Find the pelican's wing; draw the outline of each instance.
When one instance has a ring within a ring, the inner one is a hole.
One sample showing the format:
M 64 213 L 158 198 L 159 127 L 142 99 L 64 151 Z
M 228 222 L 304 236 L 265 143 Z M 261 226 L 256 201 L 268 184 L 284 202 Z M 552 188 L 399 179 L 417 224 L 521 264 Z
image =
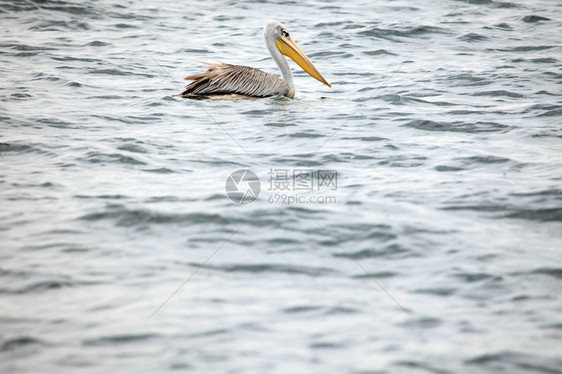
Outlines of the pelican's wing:
M 235 94 L 258 97 L 264 97 L 280 95 L 285 95 L 289 90 L 287 83 L 280 78 L 251 67 L 221 63 L 207 64 L 209 67 L 206 72 L 185 77 L 184 80 L 193 80 L 182 93 L 181 96 L 200 95 L 214 95 Z

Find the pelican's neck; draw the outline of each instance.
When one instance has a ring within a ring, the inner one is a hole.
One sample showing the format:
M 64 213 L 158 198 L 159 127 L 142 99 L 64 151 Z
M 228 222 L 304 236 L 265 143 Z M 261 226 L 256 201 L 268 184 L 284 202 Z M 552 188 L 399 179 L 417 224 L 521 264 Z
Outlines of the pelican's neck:
M 282 78 L 289 86 L 289 97 L 294 97 L 295 89 L 292 72 L 287 61 L 278 49 L 275 44 L 274 40 L 270 38 L 266 38 L 266 44 L 269 51 L 273 59 L 277 65 L 281 73 Z

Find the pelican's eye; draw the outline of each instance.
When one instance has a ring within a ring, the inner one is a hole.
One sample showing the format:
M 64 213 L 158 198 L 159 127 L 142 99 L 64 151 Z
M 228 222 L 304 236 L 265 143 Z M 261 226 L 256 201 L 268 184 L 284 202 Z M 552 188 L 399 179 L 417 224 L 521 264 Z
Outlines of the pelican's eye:
M 288 32 L 286 30 L 282 30 L 282 35 L 286 37 L 289 37 L 290 36 Z

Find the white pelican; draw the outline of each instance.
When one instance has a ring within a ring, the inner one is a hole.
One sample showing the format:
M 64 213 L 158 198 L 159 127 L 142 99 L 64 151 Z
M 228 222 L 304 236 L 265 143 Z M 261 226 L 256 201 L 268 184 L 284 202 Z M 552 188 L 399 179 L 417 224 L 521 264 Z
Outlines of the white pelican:
M 295 87 L 290 67 L 283 55 L 290 57 L 295 62 L 306 72 L 314 78 L 327 85 L 332 87 L 321 74 L 289 34 L 285 26 L 276 21 L 268 21 L 264 28 L 264 37 L 266 45 L 271 55 L 281 72 L 282 79 L 273 75 L 251 67 L 221 63 L 204 63 L 209 66 L 206 72 L 185 77 L 184 79 L 192 81 L 179 96 L 185 97 L 220 96 L 230 95 L 252 97 L 266 97 L 282 95 L 293 99 L 295 95 Z

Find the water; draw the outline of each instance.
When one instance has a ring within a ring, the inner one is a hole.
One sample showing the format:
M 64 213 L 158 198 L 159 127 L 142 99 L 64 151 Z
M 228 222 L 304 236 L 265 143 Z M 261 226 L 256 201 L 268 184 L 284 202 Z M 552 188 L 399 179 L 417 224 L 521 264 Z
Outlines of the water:
M 1 29 L 0 238 L 0 371 L 4 373 L 156 373 L 176 371 L 206 373 L 438 373 L 561 373 L 562 333 L 561 259 L 562 207 L 561 55 L 562 3 L 555 1 L 384 1 L 319 2 L 303 6 L 298 2 L 163 2 L 96 1 L 1 1 Z M 323 86 L 294 65 L 296 100 L 274 98 L 237 101 L 195 101 L 171 97 L 183 88 L 182 76 L 202 71 L 199 61 L 222 61 L 252 66 L 278 74 L 263 44 L 261 27 L 269 18 L 282 21 L 333 87 Z M 329 170 L 338 182 L 313 191 L 274 190 L 270 173 L 292 173 L 301 169 L 317 173 Z M 258 201 L 237 205 L 225 194 L 225 180 L 237 169 L 250 169 L 262 180 Z M 286 204 L 296 196 L 330 199 L 322 203 L 305 202 Z

